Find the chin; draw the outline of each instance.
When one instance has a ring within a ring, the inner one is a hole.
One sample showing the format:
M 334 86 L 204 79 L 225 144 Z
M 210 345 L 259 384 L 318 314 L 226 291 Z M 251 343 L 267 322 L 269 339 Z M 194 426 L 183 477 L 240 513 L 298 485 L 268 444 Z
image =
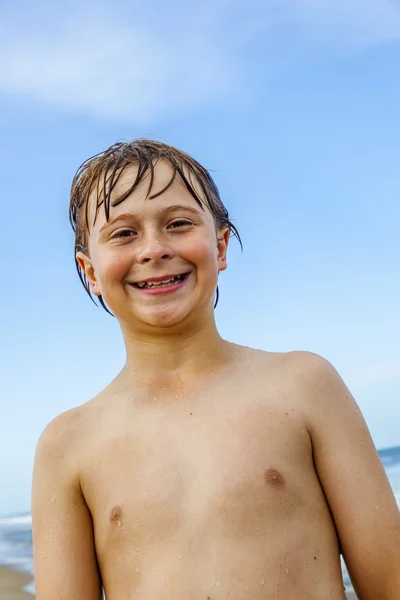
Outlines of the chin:
M 153 327 L 162 329 L 166 329 L 170 328 L 177 327 L 182 324 L 185 319 L 186 315 L 172 315 L 162 314 L 158 315 L 154 314 L 143 320 L 143 322 Z
M 143 314 L 135 314 L 135 321 L 138 323 L 156 328 L 165 329 L 177 327 L 184 322 L 189 313 L 181 308 L 180 310 L 175 310 L 161 309 L 149 311 L 143 311 Z

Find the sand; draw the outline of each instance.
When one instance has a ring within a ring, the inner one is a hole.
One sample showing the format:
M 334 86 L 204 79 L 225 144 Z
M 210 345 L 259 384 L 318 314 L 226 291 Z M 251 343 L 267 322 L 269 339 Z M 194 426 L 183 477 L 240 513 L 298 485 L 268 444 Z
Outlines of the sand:
M 27 575 L 10 569 L 6 567 L 0 567 L 0 600 L 34 600 L 34 596 L 23 589 L 23 587 L 31 583 L 32 578 Z

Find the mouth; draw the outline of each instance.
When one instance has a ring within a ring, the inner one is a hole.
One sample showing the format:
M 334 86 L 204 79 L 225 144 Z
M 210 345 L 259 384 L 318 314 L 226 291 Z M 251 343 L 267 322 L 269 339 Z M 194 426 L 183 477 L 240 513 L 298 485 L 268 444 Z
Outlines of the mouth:
M 182 273 L 184 274 L 172 275 L 168 275 L 165 277 L 160 277 L 152 278 L 148 280 L 144 280 L 140 282 L 133 283 L 132 286 L 137 289 L 142 291 L 155 293 L 160 292 L 172 291 L 181 287 L 186 281 L 191 273 Z

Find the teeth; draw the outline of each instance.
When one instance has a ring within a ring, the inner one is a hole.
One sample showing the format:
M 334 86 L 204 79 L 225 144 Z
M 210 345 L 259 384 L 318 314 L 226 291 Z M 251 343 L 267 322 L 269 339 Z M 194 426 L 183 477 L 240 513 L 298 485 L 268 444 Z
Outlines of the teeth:
M 184 275 L 180 275 L 175 277 L 167 279 L 157 282 L 145 282 L 136 284 L 138 288 L 142 288 L 146 287 L 149 288 L 168 285 L 168 284 L 172 282 L 176 283 L 182 280 L 183 276 Z

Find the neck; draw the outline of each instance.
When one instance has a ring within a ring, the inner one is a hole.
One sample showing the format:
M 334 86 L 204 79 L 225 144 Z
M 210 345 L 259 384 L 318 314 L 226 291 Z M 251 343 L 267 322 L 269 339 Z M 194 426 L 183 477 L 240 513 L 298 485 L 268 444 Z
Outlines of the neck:
M 128 384 L 134 384 L 141 383 L 154 390 L 161 391 L 175 390 L 179 381 L 181 387 L 192 387 L 198 380 L 200 374 L 205 374 L 216 369 L 228 359 L 228 354 L 231 344 L 222 339 L 213 320 L 212 322 L 189 330 L 163 333 L 155 335 L 133 332 L 124 332 L 127 361 L 120 376 Z

